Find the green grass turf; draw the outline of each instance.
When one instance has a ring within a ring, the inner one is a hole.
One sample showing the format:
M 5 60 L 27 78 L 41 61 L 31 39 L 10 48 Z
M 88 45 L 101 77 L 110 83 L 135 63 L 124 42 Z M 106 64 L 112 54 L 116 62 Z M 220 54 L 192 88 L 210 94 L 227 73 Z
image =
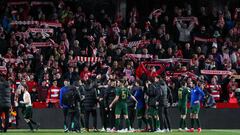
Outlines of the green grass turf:
M 28 131 L 29 130 L 9 130 L 8 133 L 0 133 L 0 135 L 75 135 L 79 133 L 63 133 L 63 130 L 40 130 L 33 133 Z M 158 134 L 175 135 L 198 135 L 200 134 L 196 132 L 194 133 L 179 132 L 175 130 L 173 132 L 169 133 L 148 133 L 144 132 L 140 133 L 112 133 L 96 132 L 92 132 L 88 133 L 84 132 L 79 134 L 84 135 L 111 135 L 109 134 L 117 135 L 128 134 L 137 135 Z M 199 135 L 240 135 L 240 130 L 203 130 L 201 134 Z

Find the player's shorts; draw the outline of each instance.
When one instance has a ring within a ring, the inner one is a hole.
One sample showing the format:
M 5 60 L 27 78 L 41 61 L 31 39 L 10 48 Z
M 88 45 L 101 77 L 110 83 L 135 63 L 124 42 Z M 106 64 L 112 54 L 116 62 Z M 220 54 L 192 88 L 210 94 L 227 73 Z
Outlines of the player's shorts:
M 121 103 L 117 103 L 115 107 L 115 115 L 119 115 L 123 114 L 124 115 L 128 115 L 128 110 L 127 103 L 123 103 L 119 102 Z
M 155 116 L 159 114 L 158 113 L 157 109 L 153 107 L 149 107 L 147 111 L 147 115 L 151 116 Z
M 137 109 L 137 117 L 145 116 L 144 115 L 145 113 L 145 109 L 143 108 L 139 109 Z
M 197 114 L 199 113 L 200 109 L 200 104 L 194 104 L 196 105 L 192 105 L 190 108 L 190 113 Z
M 182 105 L 178 106 L 179 111 L 181 115 L 186 115 L 187 113 L 187 107 Z
M 28 107 L 26 107 L 23 114 L 24 114 L 24 118 L 27 119 L 33 118 L 32 117 L 32 107 L 30 106 Z

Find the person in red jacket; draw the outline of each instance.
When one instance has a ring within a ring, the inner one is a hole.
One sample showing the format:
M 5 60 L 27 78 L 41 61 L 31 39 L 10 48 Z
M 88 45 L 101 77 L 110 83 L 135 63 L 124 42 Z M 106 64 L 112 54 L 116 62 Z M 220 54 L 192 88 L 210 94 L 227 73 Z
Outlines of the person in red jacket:
M 222 89 L 220 84 L 217 84 L 217 76 L 215 76 L 211 79 L 211 83 L 207 84 L 206 87 L 211 95 L 214 97 L 215 101 L 219 101 L 220 99 L 221 89 Z
M 89 80 L 87 79 L 89 78 L 93 75 L 92 74 L 89 70 L 87 66 L 85 66 L 83 70 L 80 74 L 81 79 L 85 80 Z
M 32 73 L 30 76 L 30 80 L 26 82 L 26 83 L 28 87 L 29 93 L 32 93 L 32 89 L 37 87 L 37 84 L 34 80 L 34 76 Z
M 59 108 L 59 99 L 60 89 L 57 85 L 57 81 L 55 81 L 57 80 L 53 81 L 53 83 L 51 87 L 49 88 L 48 93 L 47 99 L 46 102 L 47 103 L 49 108 L 50 108 L 54 107 Z

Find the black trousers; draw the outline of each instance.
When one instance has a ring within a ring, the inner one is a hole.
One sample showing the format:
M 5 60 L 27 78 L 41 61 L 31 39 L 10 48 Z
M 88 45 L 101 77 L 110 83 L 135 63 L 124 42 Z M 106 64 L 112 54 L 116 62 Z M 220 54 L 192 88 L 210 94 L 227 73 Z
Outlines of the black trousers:
M 72 129 L 71 128 L 71 123 L 74 122 L 74 111 L 68 108 L 63 108 L 64 118 L 64 128 L 67 129 L 74 130 Z
M 2 128 L 4 132 L 8 132 L 7 131 L 9 124 L 9 109 L 11 108 L 7 107 L 1 107 L 0 110 L 0 114 L 5 113 L 4 127 L 2 127 L 2 122 L 3 122 L 1 119 L 0 124 L 0 128 L 2 131 Z
M 133 124 L 135 119 L 136 113 L 136 109 L 135 111 L 134 107 L 128 107 L 128 115 L 130 122 L 130 126 L 133 127 Z
M 91 109 L 89 110 L 85 110 L 84 114 L 85 122 L 85 128 L 88 129 L 89 129 L 89 125 L 90 115 L 91 114 L 93 118 L 93 125 L 95 130 L 97 127 L 97 114 L 96 109 Z
M 80 120 L 81 122 L 80 113 L 80 109 L 75 109 L 74 112 L 74 121 L 73 119 L 74 123 L 74 129 L 72 130 L 76 130 L 81 131 L 81 124 Z
M 108 123 L 107 118 L 108 112 L 109 111 L 105 110 L 104 106 L 100 106 L 100 115 L 102 124 L 105 129 L 107 128 L 107 121 Z
M 165 127 L 165 129 L 169 128 L 167 129 L 171 130 L 171 126 L 170 122 L 169 117 L 168 107 L 162 106 L 160 106 L 159 109 L 159 114 L 160 124 L 160 128 L 162 131 Z
M 108 121 L 109 125 L 108 125 L 111 129 L 115 127 L 115 107 L 112 108 L 112 109 L 108 111 Z

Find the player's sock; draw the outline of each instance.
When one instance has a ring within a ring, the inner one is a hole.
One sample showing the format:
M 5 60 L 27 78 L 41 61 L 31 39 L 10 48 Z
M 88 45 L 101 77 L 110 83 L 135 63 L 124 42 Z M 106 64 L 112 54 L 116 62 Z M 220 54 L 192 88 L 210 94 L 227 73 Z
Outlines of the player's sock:
M 156 123 L 156 121 L 158 120 L 154 119 L 153 120 L 154 124 L 153 122 L 154 126 L 154 130 L 156 130 L 157 127 L 156 126 L 157 121 Z
M 201 128 L 200 123 L 200 121 L 197 117 L 196 121 L 198 128 Z
M 126 124 L 126 125 L 128 129 L 129 130 L 131 126 L 130 125 L 130 120 L 128 119 L 125 120 Z
M 80 123 L 81 121 L 81 127 L 84 127 L 84 121 L 81 117 Z
M 33 130 L 33 127 L 30 121 L 27 123 L 30 129 Z
M 67 128 L 66 124 L 64 124 L 64 130 L 68 129 Z
M 117 131 L 119 128 L 120 123 L 120 119 L 118 118 L 116 119 L 115 120 L 115 125 Z
M 194 120 L 195 119 L 191 118 L 191 128 L 194 128 Z
M 147 119 L 144 117 L 143 116 L 142 121 L 143 121 L 146 126 L 147 124 Z
M 179 128 L 183 128 L 183 119 L 181 117 L 180 122 Z
M 156 129 L 160 128 L 160 121 L 158 120 L 156 120 Z
M 35 122 L 31 119 L 30 118 L 30 122 L 35 125 L 37 125 L 37 123 Z
M 153 130 L 152 123 L 153 125 L 153 121 L 152 118 L 148 118 L 148 123 L 151 129 L 152 130 Z
M 74 122 L 72 122 L 71 125 L 71 130 L 75 129 L 74 128 Z
M 138 128 L 141 129 L 142 125 L 142 119 L 137 119 L 138 124 Z
M 186 119 L 183 119 L 183 128 L 186 128 L 187 127 L 186 123 Z

